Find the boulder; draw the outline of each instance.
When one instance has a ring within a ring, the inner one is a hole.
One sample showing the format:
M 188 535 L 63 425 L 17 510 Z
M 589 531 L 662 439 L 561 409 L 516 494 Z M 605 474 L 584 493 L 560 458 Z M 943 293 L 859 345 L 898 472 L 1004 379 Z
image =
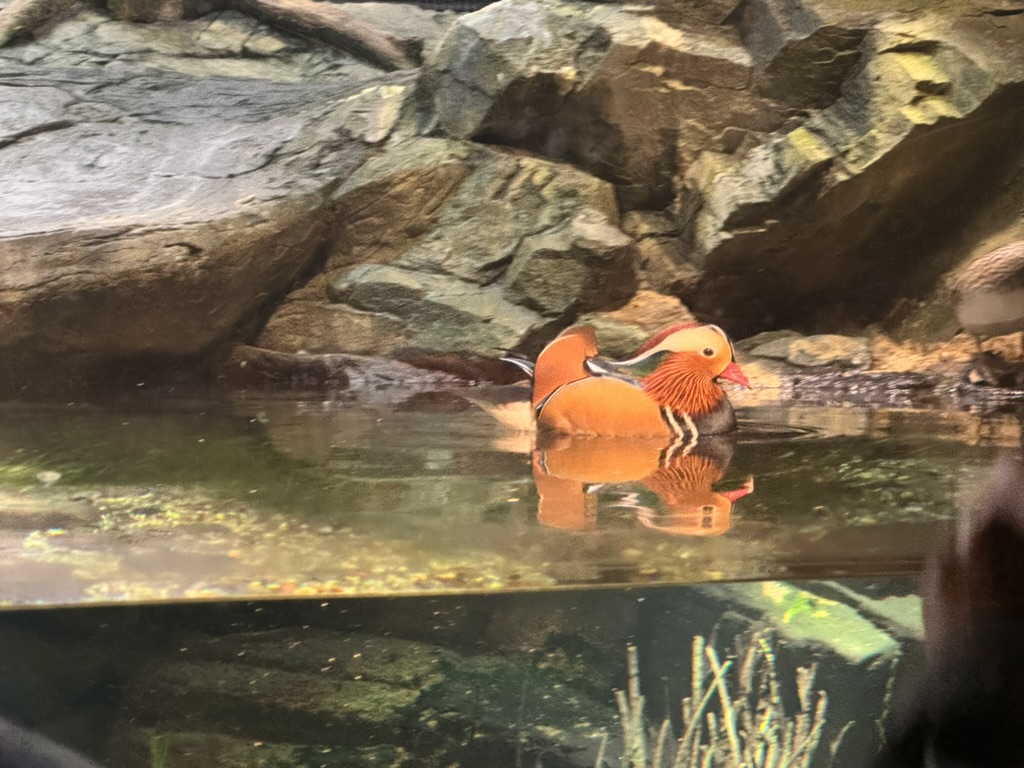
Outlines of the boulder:
M 396 351 L 397 356 L 420 360 L 433 354 L 451 354 L 489 358 L 499 357 L 502 351 L 516 346 L 541 323 L 535 313 L 507 302 L 498 287 L 481 287 L 452 277 L 422 274 L 389 265 L 366 264 L 343 272 L 331 283 L 330 296 L 361 311 L 382 313 L 402 319 L 405 342 Z
M 712 625 L 716 627 L 713 643 L 724 658 L 734 654 L 754 631 L 768 629 L 777 640 L 772 654 L 778 681 L 793 680 L 795 669 L 815 664 L 814 688 L 828 694 L 821 742 L 813 764 L 828 764 L 828 745 L 837 750 L 834 760 L 856 759 L 873 753 L 877 746 L 877 734 L 874 725 L 878 703 L 886 697 L 894 670 L 904 653 L 900 643 L 884 622 L 875 622 L 861 613 L 862 605 L 852 606 L 840 601 L 831 589 L 821 589 L 818 582 L 800 584 L 766 581 L 753 584 L 708 585 L 694 588 L 685 612 L 674 611 L 657 596 L 648 608 L 654 618 L 648 641 L 650 647 L 701 632 L 700 627 Z M 691 682 L 688 665 L 658 657 L 645 671 L 645 687 L 661 686 L 671 701 L 689 694 Z M 906 606 L 915 611 L 919 603 Z M 794 699 L 786 698 L 791 707 Z
M 825 330 L 882 318 L 897 300 L 932 286 L 948 262 L 932 258 L 932 249 L 979 209 L 976 202 L 1016 172 L 1024 145 L 1017 108 L 1024 93 L 1024 23 L 985 28 L 980 22 L 923 16 L 911 21 L 898 18 L 877 21 L 861 47 L 861 60 L 844 83 L 842 97 L 828 108 L 811 114 L 800 126 L 776 134 L 744 155 L 704 154 L 685 175 L 678 210 L 693 261 L 703 274 L 682 296 L 698 315 L 715 319 L 741 333 L 790 324 Z
M 571 676 L 586 663 L 575 656 L 563 661 L 545 649 L 505 654 L 463 654 L 438 645 L 346 631 L 342 632 L 289 626 L 279 630 L 193 636 L 180 654 L 154 662 L 132 685 L 128 695 L 133 714 L 116 724 L 111 749 L 113 766 L 146 765 L 159 738 L 169 764 L 185 766 L 217 765 L 374 766 L 399 765 L 507 764 L 518 756 L 558 768 L 593 764 L 604 732 L 617 730 L 618 724 L 608 689 L 594 695 Z M 619 746 L 613 736 L 610 751 Z
M 758 90 L 788 106 L 799 109 L 826 108 L 839 97 L 842 84 L 860 59 L 860 45 L 874 23 L 876 15 L 866 8 L 858 8 L 823 0 L 803 0 L 796 2 L 781 0 L 749 0 L 738 8 L 737 25 L 744 45 L 750 53 L 755 67 L 755 82 Z
M 614 308 L 629 300 L 636 288 L 635 243 L 617 227 L 618 211 L 611 185 L 570 166 L 514 152 L 445 139 L 410 138 L 394 142 L 385 153 L 368 160 L 336 189 L 331 202 L 333 233 L 322 273 L 291 293 L 266 324 L 256 343 L 269 349 L 286 352 L 381 354 L 472 375 L 502 376 L 494 361 L 507 349 L 533 352 L 557 330 L 556 326 L 582 312 Z
M 845 368 L 866 368 L 871 366 L 871 354 L 869 341 L 864 338 L 854 338 L 831 334 L 823 334 L 806 337 L 786 335 L 780 338 L 771 339 L 751 348 L 748 353 L 754 357 L 762 357 L 786 361 L 792 365 L 803 367 L 834 365 Z
M 5 169 L 0 199 L 0 388 L 57 384 L 97 371 L 114 371 L 128 361 L 177 361 L 205 358 L 292 286 L 311 265 L 329 232 L 324 216 L 333 189 L 367 158 L 368 149 L 390 133 L 411 83 L 409 74 L 384 75 L 335 52 L 303 51 L 246 18 L 231 13 L 176 28 L 122 24 L 91 10 L 60 25 L 40 41 L 0 51 L 0 90 L 9 108 L 0 120 L 0 161 Z
M 666 211 L 635 211 L 624 212 L 621 225 L 623 230 L 635 239 L 637 248 L 638 272 L 642 287 L 666 294 L 678 294 L 685 290 L 685 286 L 695 284 L 699 278 L 699 272 L 688 259 L 685 243 L 681 237 L 681 225 Z
M 425 129 L 442 135 L 524 147 L 553 158 L 567 160 L 614 184 L 624 209 L 662 207 L 672 199 L 674 174 L 688 165 L 701 150 L 733 151 L 749 135 L 778 129 L 786 117 L 774 102 L 748 89 L 754 64 L 732 27 L 697 23 L 685 14 L 667 14 L 668 22 L 638 6 L 564 1 L 541 3 L 503 0 L 462 18 L 453 26 L 425 67 L 420 83 L 421 100 L 425 106 Z
M 507 275 L 506 294 L 515 301 L 548 316 L 571 316 L 581 312 L 617 306 L 626 302 L 636 290 L 635 267 L 635 253 L 632 240 L 597 211 L 583 210 L 571 220 L 546 232 L 524 238 L 517 249 Z

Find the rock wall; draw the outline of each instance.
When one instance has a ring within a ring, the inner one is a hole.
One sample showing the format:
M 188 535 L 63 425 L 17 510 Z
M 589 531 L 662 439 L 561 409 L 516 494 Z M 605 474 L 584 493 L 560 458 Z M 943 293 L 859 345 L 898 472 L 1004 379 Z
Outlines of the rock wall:
M 232 11 L 171 25 L 132 25 L 89 9 L 43 35 L 0 49 L 0 88 L 13 108 L 0 122 L 0 260 L 0 385 L 8 390 L 52 380 L 55 367 L 70 381 L 153 360 L 202 372 L 234 342 L 252 344 L 300 364 L 311 355 L 381 355 L 470 376 L 502 377 L 493 360 L 508 349 L 531 353 L 560 329 L 582 317 L 615 328 L 620 342 L 648 332 L 643 306 L 665 302 L 740 336 L 784 326 L 810 333 L 859 330 L 878 321 L 902 338 L 947 339 L 954 331 L 946 275 L 977 253 L 1024 236 L 1024 8 L 1012 2 L 961 0 L 927 10 L 864 0 L 769 0 L 641 6 L 565 1 L 504 0 L 460 16 L 378 5 L 345 4 L 366 21 L 424 42 L 424 66 L 389 74 L 349 55 L 299 40 Z

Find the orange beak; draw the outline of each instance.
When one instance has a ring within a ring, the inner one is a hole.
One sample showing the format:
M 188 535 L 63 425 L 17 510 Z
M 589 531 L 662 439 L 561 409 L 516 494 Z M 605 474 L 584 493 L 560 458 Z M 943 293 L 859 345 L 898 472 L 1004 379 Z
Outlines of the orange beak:
M 731 362 L 720 375 L 719 378 L 723 378 L 738 384 L 746 388 L 750 388 L 750 384 L 748 379 L 735 362 Z

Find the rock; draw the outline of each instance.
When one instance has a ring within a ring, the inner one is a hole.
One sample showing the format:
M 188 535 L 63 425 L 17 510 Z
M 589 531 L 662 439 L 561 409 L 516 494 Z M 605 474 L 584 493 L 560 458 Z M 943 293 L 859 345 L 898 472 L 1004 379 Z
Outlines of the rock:
M 782 329 L 777 331 L 765 331 L 735 342 L 734 346 L 737 350 L 748 351 L 769 343 L 799 338 L 802 336 L 795 331 Z
M 558 229 L 582 210 L 591 210 L 615 224 L 619 216 L 611 186 L 569 166 L 461 142 L 432 139 L 420 139 L 394 144 L 384 156 L 370 160 L 339 188 L 334 196 L 341 220 L 338 244 L 328 260 L 328 270 L 359 262 L 391 263 L 409 269 L 445 274 L 481 284 L 492 284 L 507 267 L 524 237 Z
M 602 354 L 612 358 L 623 358 L 630 355 L 653 334 L 673 324 L 687 322 L 696 322 L 696 319 L 678 299 L 642 289 L 633 298 L 630 302 L 618 310 L 586 314 L 578 318 L 578 322 L 591 324 L 595 328 Z
M 325 354 L 345 353 L 356 355 L 383 356 L 392 354 L 406 342 L 405 323 L 394 315 L 358 310 L 346 305 L 307 300 L 294 300 L 286 303 L 271 317 L 256 341 L 257 346 L 285 353 L 302 353 Z
M 751 348 L 749 352 L 751 356 L 784 360 L 793 365 L 804 367 L 835 365 L 846 368 L 866 368 L 871 366 L 870 344 L 867 339 L 832 335 L 817 335 L 808 337 L 783 336 Z
M 747 134 L 773 130 L 783 123 L 784 115 L 771 101 L 747 90 L 753 62 L 729 26 L 697 25 L 681 29 L 636 7 L 561 1 L 541 3 L 504 0 L 463 18 L 454 25 L 424 69 L 421 88 L 430 130 L 445 135 L 524 147 L 556 159 L 564 159 L 614 183 L 625 208 L 660 207 L 671 200 L 673 175 L 704 149 L 733 150 Z
M 843 95 L 834 104 L 748 152 L 730 156 L 705 153 L 685 174 L 679 212 L 695 264 L 703 270 L 700 281 L 681 295 L 697 314 L 743 332 L 804 321 L 808 326 L 823 309 L 832 315 L 825 328 L 843 327 L 843 318 L 858 325 L 883 315 L 894 302 L 933 284 L 942 267 L 931 260 L 931 249 L 977 207 L 975 200 L 1010 176 L 1005 162 L 1024 150 L 1024 138 L 1010 126 L 1017 120 L 1015 106 L 1024 94 L 1024 24 L 983 32 L 975 21 L 936 17 L 878 20 L 861 47 L 861 61 L 843 83 Z M 999 45 L 1014 52 L 1006 58 L 992 55 Z
M 684 242 L 680 237 L 680 225 L 665 211 L 628 211 L 623 215 L 621 225 L 623 231 L 633 237 L 636 242 L 639 276 L 642 287 L 666 294 L 677 294 L 687 286 L 696 284 L 699 277 L 699 271 L 688 261 Z
M 285 55 L 268 69 L 244 54 L 247 41 L 266 32 L 250 19 L 230 13 L 179 29 L 113 23 L 100 13 L 89 12 L 58 26 L 40 45 L 46 50 L 29 66 L 18 62 L 19 45 L 0 54 L 0 89 L 11 108 L 0 121 L 0 148 L 6 179 L 0 191 L 0 255 L 5 265 L 0 285 L 0 390 L 32 384 L 55 388 L 96 371 L 116 370 L 131 361 L 210 360 L 215 349 L 291 286 L 316 257 L 328 232 L 324 216 L 332 191 L 367 157 L 368 145 L 381 140 L 392 130 L 411 76 L 340 66 L 333 75 L 300 83 L 274 82 L 290 66 L 290 80 L 305 77 L 299 65 Z M 144 56 L 147 67 L 158 66 L 166 56 L 202 68 L 205 78 L 139 68 Z M 306 63 L 327 61 L 326 54 L 306 55 Z M 75 46 L 97 49 L 86 58 Z M 250 66 L 243 78 L 237 65 Z
M 498 287 L 480 287 L 451 277 L 426 275 L 387 265 L 367 264 L 341 273 L 331 283 L 330 294 L 335 301 L 342 301 L 359 310 L 399 316 L 404 323 L 404 343 L 394 351 L 397 357 L 422 361 L 437 353 L 494 358 L 503 350 L 513 348 L 542 324 L 536 313 L 509 303 Z
M 540 234 L 524 238 L 516 252 L 507 275 L 506 294 L 513 300 L 547 316 L 565 316 L 622 304 L 636 291 L 634 242 L 598 212 L 583 210 L 569 222 Z
M 139 24 L 113 20 L 107 13 L 90 8 L 63 22 L 31 43 L 3 49 L 0 57 L 50 68 L 83 67 L 87 71 L 96 69 L 147 68 L 199 77 L 213 76 L 242 77 L 275 82 L 307 82 L 311 80 L 337 79 L 364 80 L 380 75 L 380 71 L 360 61 L 326 46 L 311 46 L 301 39 L 270 28 L 249 17 L 234 11 L 221 11 L 198 18 L 167 24 Z M 161 9 L 169 8 L 171 3 L 158 3 Z
M 843 4 L 817 0 L 790 2 L 783 0 L 752 0 L 741 5 L 738 26 L 743 42 L 753 59 L 757 71 L 756 82 L 760 91 L 790 106 L 802 109 L 827 107 L 839 97 L 842 84 L 860 58 L 859 47 L 874 21 L 871 13 L 865 10 L 849 9 Z
M 257 343 L 272 350 L 391 355 L 400 359 L 444 368 L 469 376 L 504 377 L 496 362 L 505 350 L 533 349 L 556 331 L 553 320 L 625 303 L 636 289 L 634 242 L 617 227 L 618 213 L 611 185 L 571 167 L 517 153 L 443 139 L 411 139 L 394 143 L 385 154 L 369 159 L 333 193 L 335 236 L 322 273 L 292 293 L 266 324 Z
M 167 741 L 168 764 L 187 766 L 264 764 L 268 759 L 301 766 L 385 766 L 415 762 L 427 765 L 512 763 L 516 754 L 558 768 L 593 763 L 602 733 L 619 727 L 606 690 L 597 698 L 567 682 L 558 665 L 539 663 L 529 654 L 461 654 L 436 645 L 357 633 L 288 627 L 278 630 L 192 637 L 185 649 L 150 666 L 133 684 L 128 696 L 133 714 L 116 725 L 112 748 L 114 766 L 145 764 L 157 734 Z
M 450 387 L 462 382 L 438 371 L 425 371 L 398 361 L 356 355 L 285 353 L 241 345 L 234 348 L 220 370 L 220 375 L 232 386 L 247 388 L 280 388 L 296 390 L 370 390 L 387 387 L 400 388 L 405 391 Z
M 903 651 L 891 633 L 859 614 L 856 609 L 816 590 L 815 586 L 768 581 L 755 584 L 712 585 L 695 588 L 684 615 L 660 604 L 657 596 L 648 608 L 657 618 L 649 634 L 651 646 L 699 633 L 702 626 L 716 625 L 714 644 L 723 656 L 731 654 L 753 630 L 769 627 L 778 639 L 775 646 L 776 672 L 779 680 L 791 680 L 797 667 L 818 664 L 814 688 L 830 693 L 821 744 L 829 745 L 848 723 L 853 723 L 839 745 L 839 759 L 873 753 L 877 736 L 870 718 L 863 718 L 862 709 L 884 699 L 892 673 Z M 689 694 L 689 669 L 669 666 L 646 669 L 644 686 L 650 691 L 656 680 L 671 701 Z

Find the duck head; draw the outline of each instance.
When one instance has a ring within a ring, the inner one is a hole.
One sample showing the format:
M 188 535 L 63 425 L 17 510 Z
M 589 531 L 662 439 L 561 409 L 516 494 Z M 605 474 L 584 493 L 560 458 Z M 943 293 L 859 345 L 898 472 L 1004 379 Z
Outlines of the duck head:
M 727 335 L 716 325 L 680 324 L 669 327 L 646 342 L 633 357 L 622 361 L 590 361 L 587 366 L 594 374 L 624 373 L 640 381 L 643 388 L 660 406 L 670 408 L 674 411 L 693 414 L 707 412 L 718 406 L 725 395 L 715 381 L 721 378 L 749 388 L 749 381 L 736 363 L 734 349 Z

